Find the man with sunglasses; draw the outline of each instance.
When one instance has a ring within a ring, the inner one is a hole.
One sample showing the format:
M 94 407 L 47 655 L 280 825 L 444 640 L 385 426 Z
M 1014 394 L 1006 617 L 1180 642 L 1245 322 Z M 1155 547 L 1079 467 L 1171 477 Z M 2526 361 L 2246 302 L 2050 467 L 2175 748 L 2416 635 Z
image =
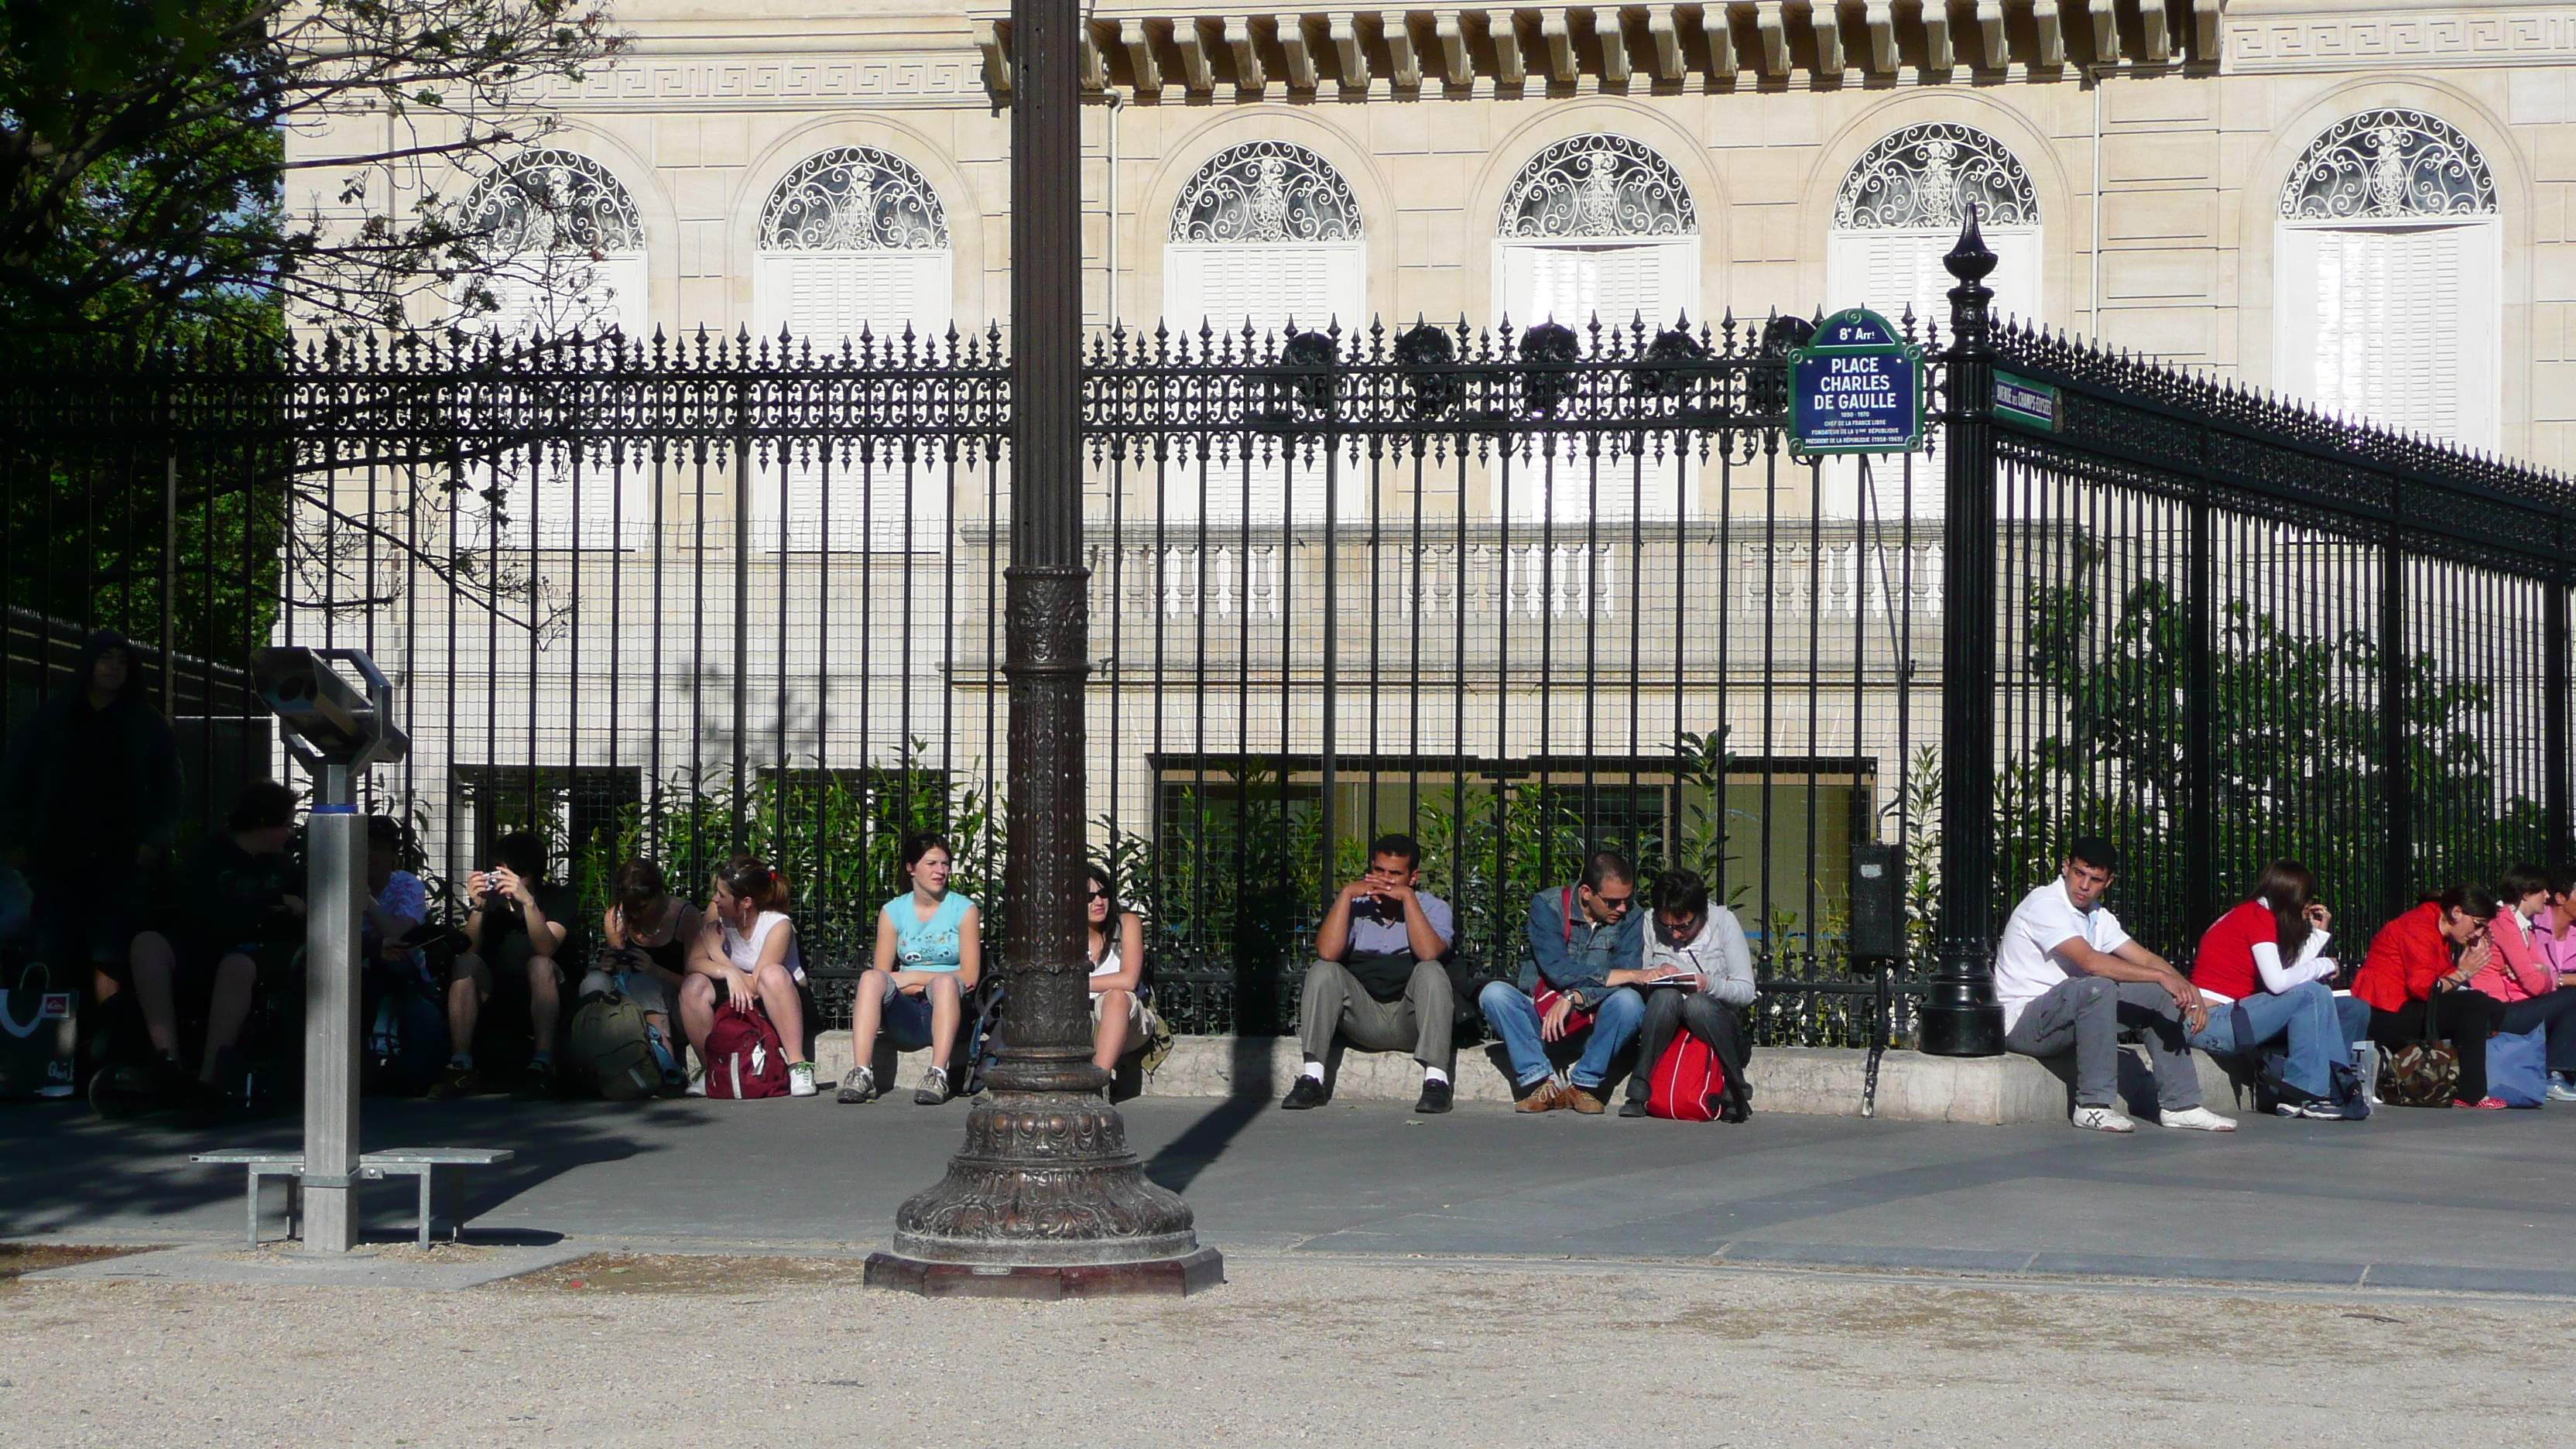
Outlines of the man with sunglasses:
M 1615 851 L 1593 852 L 1579 884 L 1541 890 L 1533 898 L 1525 926 L 1531 954 L 1521 969 L 1518 988 L 1494 981 L 1479 996 L 1479 1005 L 1490 1027 L 1507 1047 L 1515 1080 L 1516 1111 L 1534 1113 L 1566 1108 L 1591 1116 L 1605 1111 L 1605 1082 L 1612 1058 L 1638 1034 L 1645 1006 L 1634 985 L 1649 976 L 1642 964 L 1644 932 L 1633 868 Z M 1558 1082 L 1545 1047 L 1588 1029 L 1591 1035 L 1565 1083 Z

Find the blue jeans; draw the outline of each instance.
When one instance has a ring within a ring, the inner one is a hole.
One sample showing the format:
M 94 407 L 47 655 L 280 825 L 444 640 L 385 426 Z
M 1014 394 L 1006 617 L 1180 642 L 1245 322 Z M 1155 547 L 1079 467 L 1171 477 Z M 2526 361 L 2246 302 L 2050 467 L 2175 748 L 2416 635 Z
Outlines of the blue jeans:
M 1487 1023 L 1507 1047 L 1516 1084 L 1526 1089 L 1553 1074 L 1541 1033 L 1541 1020 L 1531 997 L 1504 982 L 1489 983 L 1479 996 L 1479 1007 Z M 1582 1054 L 1569 1074 L 1574 1085 L 1597 1092 L 1606 1078 L 1611 1058 L 1638 1033 L 1645 1005 L 1636 991 L 1623 987 L 1612 992 L 1597 1011 Z
M 2263 1046 L 2286 1039 L 2285 1083 L 2315 1097 L 2329 1094 L 2332 1083 L 2330 1068 L 2335 1061 L 2351 1062 L 2351 1042 L 2367 1037 L 2350 1032 L 2332 990 L 2321 982 L 2309 980 L 2284 993 L 2259 992 L 2238 1002 L 2250 1020 L 2253 1041 L 2236 1041 L 2234 1007 L 2211 1007 L 2205 1029 L 2187 1037 L 2193 1047 L 2215 1055 L 2243 1052 L 2251 1054 Z

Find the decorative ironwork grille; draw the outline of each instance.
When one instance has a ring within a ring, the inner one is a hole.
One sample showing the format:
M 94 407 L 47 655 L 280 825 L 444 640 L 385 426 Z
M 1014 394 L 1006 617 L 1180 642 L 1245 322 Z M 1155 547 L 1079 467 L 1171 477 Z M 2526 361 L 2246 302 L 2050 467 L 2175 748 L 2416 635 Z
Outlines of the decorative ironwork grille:
M 1909 126 L 1872 145 L 1848 172 L 1838 193 L 1833 224 L 1838 229 L 1957 229 L 1972 202 L 1986 227 L 2031 227 L 2041 224 L 2036 193 L 2026 169 L 2005 146 L 1987 133 L 1955 123 L 1939 122 Z
M 572 253 L 610 254 L 639 252 L 644 248 L 644 230 L 637 207 L 623 186 L 598 162 L 573 152 L 546 148 L 515 159 L 476 193 L 467 208 L 474 230 L 490 233 L 495 248 L 504 255 L 538 255 Z
M 2477 147 L 2454 126 L 2420 111 L 2392 108 L 2363 112 L 2340 120 L 2309 144 L 2285 183 L 2280 202 L 2280 216 L 2293 221 L 2354 220 L 2483 216 L 2498 209 L 2493 178 Z
M 1185 243 L 1280 243 L 1360 241 L 1365 235 L 1357 199 L 1340 173 L 1318 154 L 1287 142 L 1264 140 L 1231 147 L 1210 160 L 1193 176 L 1175 204 L 1169 240 Z
M 817 154 L 800 163 L 774 189 L 764 207 L 758 232 L 763 250 L 887 251 L 944 249 L 950 245 L 950 232 L 936 191 L 921 172 L 898 156 L 870 147 L 843 147 Z
M 1671 164 L 1652 148 L 1621 135 L 1594 134 L 1559 142 L 1544 149 L 1524 167 L 1505 196 L 1498 221 L 1498 235 L 1505 239 L 1606 239 L 1690 236 L 1697 233 L 1695 206 L 1688 188 Z

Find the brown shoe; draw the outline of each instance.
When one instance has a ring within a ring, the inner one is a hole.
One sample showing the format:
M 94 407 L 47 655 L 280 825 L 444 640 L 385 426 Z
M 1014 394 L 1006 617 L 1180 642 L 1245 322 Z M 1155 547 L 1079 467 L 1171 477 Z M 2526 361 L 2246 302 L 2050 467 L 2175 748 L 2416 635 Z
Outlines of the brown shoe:
M 1521 1113 L 1542 1113 L 1555 1110 L 1567 1105 L 1562 1095 L 1562 1086 L 1553 1076 L 1533 1087 L 1515 1103 L 1515 1111 Z
M 1575 1085 L 1569 1085 L 1564 1089 L 1562 1104 L 1579 1114 L 1588 1115 L 1599 1115 L 1605 1111 L 1605 1102 L 1591 1090 Z

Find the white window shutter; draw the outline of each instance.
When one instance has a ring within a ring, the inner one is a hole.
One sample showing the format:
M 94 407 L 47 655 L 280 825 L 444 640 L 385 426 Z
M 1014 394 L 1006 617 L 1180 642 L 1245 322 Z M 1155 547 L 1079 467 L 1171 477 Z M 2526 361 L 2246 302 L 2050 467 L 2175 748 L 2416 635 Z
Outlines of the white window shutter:
M 755 331 L 773 344 L 784 329 L 794 358 L 837 358 L 866 336 L 877 358 L 900 352 L 908 329 L 917 355 L 944 340 L 952 319 L 952 254 L 943 248 L 895 251 L 783 251 L 763 253 L 755 262 Z M 773 549 L 935 551 L 947 529 L 949 477 L 945 461 L 934 457 L 905 461 L 897 449 L 870 454 L 836 451 L 827 460 L 810 452 L 802 460 L 770 458 L 752 483 L 753 532 L 761 547 Z
M 2467 225 L 2352 227 L 2283 227 L 2276 248 L 2275 378 L 2281 390 L 2343 418 L 2483 448 L 2496 447 L 2500 432 L 2497 274 L 2500 266 L 2498 227 L 2485 221 Z
M 1699 242 L 1696 236 L 1665 240 L 1595 243 L 1496 243 L 1497 313 L 1521 332 L 1551 321 L 1574 331 L 1590 345 L 1596 319 L 1604 336 L 1631 340 L 1631 329 L 1641 318 L 1648 337 L 1698 312 Z M 1681 467 L 1667 441 L 1662 457 L 1593 456 L 1582 438 L 1561 438 L 1549 454 L 1515 462 L 1508 511 L 1516 521 L 1579 524 L 1588 519 L 1665 518 L 1679 516 Z
M 605 449 L 583 455 L 577 462 L 549 443 L 537 458 L 515 458 L 506 478 L 476 477 L 458 519 L 461 545 L 512 548 L 603 548 L 640 546 L 651 523 L 653 502 L 645 466 L 630 455 L 621 466 L 613 466 Z M 613 327 L 632 342 L 649 342 L 648 261 L 642 253 L 624 253 L 601 258 L 549 257 L 482 281 L 498 308 L 463 322 L 471 330 L 494 333 L 513 342 L 573 335 L 596 336 Z M 498 482 L 507 488 L 497 535 L 489 504 L 478 495 Z
M 1194 347 L 1203 325 L 1239 347 L 1247 323 L 1256 335 L 1255 354 L 1266 352 L 1288 328 L 1320 332 L 1338 324 L 1345 350 L 1365 326 L 1365 246 L 1362 242 L 1289 244 L 1171 243 L 1165 249 L 1164 324 Z M 1247 433 L 1254 454 L 1248 463 L 1239 444 L 1229 457 L 1167 469 L 1160 509 L 1165 518 L 1227 524 L 1321 521 L 1327 484 L 1321 454 L 1282 458 L 1274 441 L 1262 458 L 1263 438 Z M 1334 490 L 1338 516 L 1345 521 L 1365 520 L 1369 508 L 1364 472 L 1345 461 Z

